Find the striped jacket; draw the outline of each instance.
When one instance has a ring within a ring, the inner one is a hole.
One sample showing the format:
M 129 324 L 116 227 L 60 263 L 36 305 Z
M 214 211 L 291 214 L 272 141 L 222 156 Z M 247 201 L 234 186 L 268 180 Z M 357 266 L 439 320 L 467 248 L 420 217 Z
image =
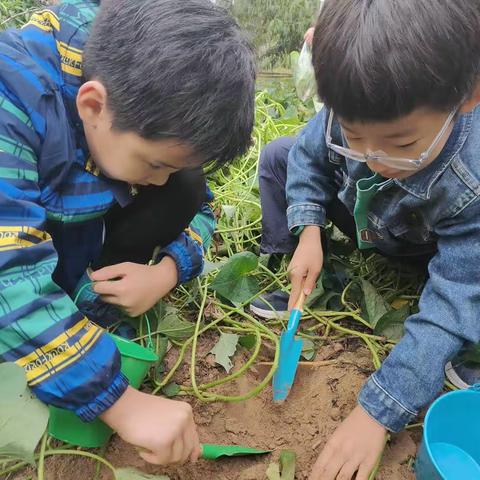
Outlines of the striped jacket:
M 68 0 L 58 6 L 48 8 L 34 15 L 21 30 L 9 30 L 0 34 L 0 357 L 5 361 L 13 361 L 25 368 L 29 384 L 39 399 L 47 403 L 72 410 L 84 420 L 92 420 L 115 402 L 127 387 L 127 382 L 120 371 L 119 354 L 110 338 L 98 327 L 81 314 L 67 293 L 69 289 L 62 285 L 63 289 L 51 279 L 58 262 L 62 260 L 52 242 L 69 242 L 67 250 L 74 255 L 89 230 L 120 197 L 129 198 L 128 185 L 111 181 L 97 174 L 89 161 L 88 151 L 75 102 L 82 75 L 82 50 L 100 2 L 92 0 Z M 205 205 L 194 219 L 189 229 L 176 241 L 163 250 L 177 261 L 181 283 L 200 274 L 203 264 L 203 244 L 207 245 L 214 227 L 214 219 L 209 206 Z M 87 238 L 93 249 L 101 248 L 101 235 Z M 68 229 L 76 234 L 58 239 Z

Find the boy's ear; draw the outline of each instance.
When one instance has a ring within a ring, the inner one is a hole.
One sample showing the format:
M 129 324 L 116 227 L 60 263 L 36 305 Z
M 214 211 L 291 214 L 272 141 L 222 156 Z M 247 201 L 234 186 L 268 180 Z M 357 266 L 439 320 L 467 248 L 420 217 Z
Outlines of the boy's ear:
M 96 127 L 97 122 L 106 114 L 107 93 L 104 86 L 101 82 L 94 80 L 90 80 L 81 85 L 77 94 L 76 101 L 77 109 L 80 117 L 85 125 Z
M 463 104 L 460 109 L 460 113 L 468 113 L 474 110 L 480 103 L 480 82 L 479 82 L 474 90 L 472 94 Z

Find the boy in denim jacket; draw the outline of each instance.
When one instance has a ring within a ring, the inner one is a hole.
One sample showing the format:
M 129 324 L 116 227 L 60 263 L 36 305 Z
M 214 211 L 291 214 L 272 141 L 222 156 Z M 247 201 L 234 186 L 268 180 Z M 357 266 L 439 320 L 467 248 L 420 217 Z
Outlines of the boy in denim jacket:
M 480 2 L 476 0 L 407 0 L 397 1 L 363 0 L 326 0 L 316 26 L 313 44 L 313 59 L 319 94 L 326 107 L 310 121 L 297 140 L 279 139 L 264 150 L 259 171 L 263 213 L 263 251 L 267 253 L 294 253 L 289 268 L 292 285 L 290 300 L 276 291 L 267 300 L 277 310 L 284 311 L 294 303 L 302 289 L 309 295 L 323 266 L 321 231 L 328 219 L 358 241 L 359 248 L 374 248 L 386 255 L 415 262 L 428 258 L 428 280 L 420 298 L 420 311 L 407 319 L 404 337 L 361 389 L 358 405 L 328 441 L 313 468 L 310 480 L 350 480 L 355 473 L 357 480 L 366 480 L 381 452 L 387 431 L 400 432 L 442 390 L 445 367 L 467 342 L 480 343 L 480 110 L 479 70 L 480 66 Z M 449 378 L 463 379 L 465 386 L 476 380 L 471 371 L 454 367 Z M 252 304 L 252 310 L 267 317 L 275 313 L 262 301 Z

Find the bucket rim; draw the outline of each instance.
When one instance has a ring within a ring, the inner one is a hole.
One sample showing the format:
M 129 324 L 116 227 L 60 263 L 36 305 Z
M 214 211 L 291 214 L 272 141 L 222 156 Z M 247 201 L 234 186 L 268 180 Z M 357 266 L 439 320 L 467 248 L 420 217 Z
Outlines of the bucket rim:
M 480 395 L 480 392 L 472 389 L 465 390 L 458 390 L 451 392 L 442 395 L 433 402 L 429 408 L 425 417 L 424 422 L 423 445 L 426 452 L 430 461 L 433 465 L 443 480 L 447 480 L 441 471 L 439 466 L 436 460 L 433 455 L 430 447 L 432 443 L 429 438 L 429 430 L 428 425 L 430 418 L 434 413 L 438 405 L 444 402 L 446 398 L 451 398 L 455 396 L 459 396 L 467 394 L 476 394 Z
M 151 350 L 148 349 L 137 343 L 111 333 L 107 333 L 111 337 L 115 343 L 122 357 L 126 357 L 145 362 L 152 363 L 156 362 L 159 358 L 157 354 Z

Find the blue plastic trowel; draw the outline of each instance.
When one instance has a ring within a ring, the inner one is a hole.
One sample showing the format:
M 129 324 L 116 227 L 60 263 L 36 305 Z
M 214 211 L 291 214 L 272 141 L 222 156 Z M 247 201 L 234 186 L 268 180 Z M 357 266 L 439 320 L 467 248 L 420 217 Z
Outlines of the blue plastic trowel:
M 282 334 L 280 340 L 280 355 L 279 364 L 273 378 L 273 401 L 281 401 L 285 400 L 289 393 L 294 381 L 303 345 L 303 341 L 295 336 L 297 332 L 302 314 L 303 305 L 305 301 L 305 294 L 302 292 L 295 306 L 292 310 L 289 317 L 287 328 Z

